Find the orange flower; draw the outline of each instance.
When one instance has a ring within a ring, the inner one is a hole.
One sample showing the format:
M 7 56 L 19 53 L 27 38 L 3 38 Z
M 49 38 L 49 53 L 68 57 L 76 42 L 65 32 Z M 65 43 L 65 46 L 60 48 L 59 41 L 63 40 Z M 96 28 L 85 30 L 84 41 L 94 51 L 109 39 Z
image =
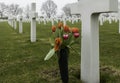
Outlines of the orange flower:
M 72 33 L 78 33 L 79 32 L 79 28 L 74 27 L 73 29 L 72 27 Z
M 63 25 L 63 23 L 61 22 L 59 23 L 58 24 L 58 28 L 60 29 Z
M 69 32 L 70 31 L 68 26 L 66 24 L 63 28 L 65 32 Z
M 52 32 L 55 32 L 56 30 L 56 26 L 52 26 Z
M 55 41 L 55 46 L 54 47 L 55 51 L 58 51 L 60 46 L 61 46 L 62 42 L 61 38 L 56 38 Z

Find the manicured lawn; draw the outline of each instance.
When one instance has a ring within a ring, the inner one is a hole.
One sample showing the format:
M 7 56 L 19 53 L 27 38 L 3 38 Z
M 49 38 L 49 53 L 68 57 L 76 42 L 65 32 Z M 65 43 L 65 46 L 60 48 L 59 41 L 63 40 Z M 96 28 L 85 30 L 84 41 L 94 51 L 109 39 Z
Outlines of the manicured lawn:
M 37 42 L 35 43 L 31 43 L 30 40 L 30 24 L 28 23 L 24 23 L 23 25 L 24 29 L 23 30 L 23 34 L 19 34 L 18 32 L 18 28 L 15 30 L 6 23 L 8 22 L 1 22 L 0 25 L 0 83 L 61 83 L 58 66 L 57 61 L 58 59 L 56 55 L 52 57 L 49 61 L 44 61 L 44 58 L 50 49 L 51 47 L 48 40 L 51 35 L 51 24 L 49 23 L 46 25 L 42 24 L 44 23 L 38 24 L 37 25 Z M 119 83 L 120 81 L 120 34 L 118 34 L 118 23 L 107 24 L 109 23 L 107 22 L 103 25 L 105 26 L 100 26 L 100 65 L 101 83 Z M 69 62 L 69 77 L 70 83 L 80 83 L 80 55 L 70 49 Z M 79 23 L 75 23 L 74 25 L 70 23 L 67 24 L 71 27 L 77 27 L 81 28 L 81 24 Z M 80 51 L 80 47 L 81 47 L 80 43 L 73 46 L 79 53 Z

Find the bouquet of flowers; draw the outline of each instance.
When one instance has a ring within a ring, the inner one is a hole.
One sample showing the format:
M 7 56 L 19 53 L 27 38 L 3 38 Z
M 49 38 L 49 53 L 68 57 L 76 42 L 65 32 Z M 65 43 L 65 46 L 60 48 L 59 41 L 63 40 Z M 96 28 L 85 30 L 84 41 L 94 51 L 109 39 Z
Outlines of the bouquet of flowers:
M 73 27 L 75 28 L 71 28 L 68 26 L 67 25 L 63 26 L 63 23 L 60 22 L 58 25 L 59 26 L 52 26 L 52 34 L 53 34 L 51 38 L 50 37 L 50 41 L 52 48 L 48 53 L 45 58 L 44 60 L 49 60 L 55 53 L 57 54 L 59 58 L 58 61 L 60 72 L 61 78 L 63 83 L 68 83 L 68 77 L 69 79 L 68 74 L 68 60 L 69 48 L 70 48 L 74 49 L 70 46 L 73 45 L 75 43 L 76 43 L 77 40 L 79 36 L 79 28 Z
M 79 32 L 79 28 L 75 27 L 71 28 L 69 26 L 65 25 L 64 27 L 62 22 L 61 22 L 57 25 L 59 26 L 52 26 L 51 30 L 52 29 L 53 36 L 52 34 L 53 37 L 49 39 L 50 42 L 52 47 L 53 47 L 48 53 L 45 58 L 44 60 L 49 60 L 55 53 L 59 52 L 59 50 L 66 47 L 71 48 L 72 48 L 71 45 L 73 45 L 77 40 L 80 35 Z

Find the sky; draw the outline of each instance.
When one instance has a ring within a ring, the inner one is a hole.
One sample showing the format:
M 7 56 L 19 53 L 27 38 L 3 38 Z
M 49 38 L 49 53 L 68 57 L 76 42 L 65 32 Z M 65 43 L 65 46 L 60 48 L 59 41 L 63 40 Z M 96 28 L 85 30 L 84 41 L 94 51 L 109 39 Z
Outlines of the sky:
M 42 4 L 46 1 L 48 0 L 0 0 L 0 3 L 3 2 L 6 4 L 10 4 L 14 3 L 15 4 L 19 4 L 21 8 L 22 7 L 24 8 L 27 6 L 25 5 L 29 5 L 33 2 L 36 2 L 36 10 L 40 15 L 40 11 Z M 62 10 L 61 10 L 64 6 L 65 4 L 77 2 L 79 0 L 53 0 L 57 6 L 58 11 L 57 9 L 58 15 L 62 13 Z

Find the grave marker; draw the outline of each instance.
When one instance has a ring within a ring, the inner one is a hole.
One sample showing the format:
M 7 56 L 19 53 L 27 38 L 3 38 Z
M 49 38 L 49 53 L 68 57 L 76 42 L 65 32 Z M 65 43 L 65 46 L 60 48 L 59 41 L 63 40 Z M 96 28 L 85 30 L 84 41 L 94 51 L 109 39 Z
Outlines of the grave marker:
M 46 24 L 46 18 L 43 18 L 44 24 L 45 26 Z
M 81 0 L 77 3 L 71 4 L 71 13 L 74 14 L 81 14 L 82 27 L 82 31 L 81 40 L 82 38 L 81 47 L 81 80 L 86 83 L 98 83 L 100 82 L 99 73 L 99 25 L 98 18 L 100 13 L 106 12 L 110 12 L 117 11 L 118 3 L 118 1 L 116 0 L 103 0 L 105 1 L 101 0 Z
M 51 21 L 53 27 L 54 24 L 54 18 L 52 16 Z
M 66 24 L 66 17 L 64 15 L 63 20 L 64 27 Z
M 119 35 L 120 33 L 120 8 L 118 14 L 119 26 Z
M 103 21 L 104 16 L 103 18 L 102 13 L 99 17 L 99 22 L 102 27 L 104 20 Z
M 23 31 L 22 21 L 23 19 L 21 15 L 19 18 L 19 33 L 22 33 Z
M 10 26 L 13 28 L 14 28 L 14 25 L 13 16 L 9 16 L 9 20 L 8 18 Z
M 13 18 L 14 27 L 15 31 L 17 28 L 17 22 L 16 17 Z
M 72 19 L 72 24 L 74 24 L 74 17 L 72 17 L 72 18 L 71 21 Z
M 31 42 L 36 42 L 36 19 L 37 15 L 36 10 L 36 3 L 32 3 L 31 6 L 31 35 L 30 33 L 31 37 L 30 35 Z

